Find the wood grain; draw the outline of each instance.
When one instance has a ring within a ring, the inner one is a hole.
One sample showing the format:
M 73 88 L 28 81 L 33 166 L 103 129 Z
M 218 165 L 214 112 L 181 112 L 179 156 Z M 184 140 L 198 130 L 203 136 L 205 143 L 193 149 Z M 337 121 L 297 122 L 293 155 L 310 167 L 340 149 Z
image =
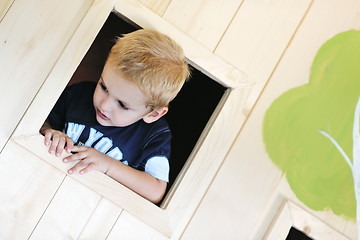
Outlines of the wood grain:
M 117 206 L 106 199 L 102 198 L 92 215 L 90 219 L 83 230 L 79 238 L 84 240 L 87 239 L 92 239 L 97 240 L 102 239 L 106 239 L 110 232 L 113 228 L 123 210 Z
M 156 0 L 139 0 L 139 2 L 160 16 L 163 16 L 164 13 L 168 7 L 171 1 L 172 0 L 160 0 L 162 1 Z
M 64 181 L 59 188 L 53 199 L 31 235 L 30 239 L 77 239 L 85 227 L 100 201 L 102 197 L 69 177 L 66 177 Z M 101 227 L 101 225 L 97 227 Z
M 289 44 L 292 38 L 311 4 L 311 0 L 300 1 L 292 0 L 285 0 L 263 1 L 245 1 L 232 21 L 216 49 L 215 53 L 246 73 L 249 81 L 255 83 L 246 105 L 247 109 L 251 109 L 271 75 Z
M 149 225 L 139 220 L 139 218 L 132 215 L 125 211 L 124 211 L 119 218 L 112 230 L 109 234 L 107 238 L 109 240 L 125 239 L 134 240 L 140 239 L 159 240 L 164 240 L 169 238 L 163 235 L 154 229 Z
M 0 239 L 27 239 L 30 235 L 57 191 L 66 175 L 40 159 L 29 151 L 11 141 L 10 141 L 0 156 L 0 222 Z
M 187 239 L 196 238 L 200 232 L 205 232 L 205 237 L 221 236 L 225 232 L 234 238 L 245 239 L 262 239 L 265 233 L 263 229 L 270 225 L 272 218 L 276 215 L 279 204 L 285 199 L 290 199 L 300 205 L 299 201 L 290 189 L 282 190 L 283 181 L 280 170 L 276 168 L 267 155 L 262 141 L 262 122 L 265 111 L 276 98 L 284 92 L 292 88 L 308 83 L 310 69 L 313 59 L 321 45 L 336 34 L 343 31 L 359 27 L 359 2 L 349 1 L 345 4 L 339 0 L 327 1 L 320 0 L 314 2 L 306 14 L 294 36 L 290 36 L 291 43 L 278 61 L 266 86 L 253 109 L 227 157 L 182 238 Z M 356 226 L 353 221 L 349 221 L 328 211 L 323 212 L 307 210 L 319 219 L 351 239 L 356 239 Z M 206 232 L 207 229 L 214 229 L 208 226 L 218 226 L 217 230 Z M 264 69 L 260 64 L 258 69 Z
M 0 110 L 0 148 L 2 148 L 7 140 L 10 136 L 27 108 L 49 73 L 80 22 L 88 10 L 92 2 L 87 0 L 71 1 L 73 0 L 55 1 L 34 0 L 30 2 L 25 0 L 16 0 L 2 20 L 0 26 L 0 79 L 2 87 L 0 89 L 0 100 L 3 104 Z
M 227 0 L 225 5 L 223 0 L 196 1 L 188 0 L 172 0 L 163 17 L 168 21 L 185 33 L 202 44 L 204 46 L 211 51 L 214 51 L 227 29 L 236 13 L 244 0 Z

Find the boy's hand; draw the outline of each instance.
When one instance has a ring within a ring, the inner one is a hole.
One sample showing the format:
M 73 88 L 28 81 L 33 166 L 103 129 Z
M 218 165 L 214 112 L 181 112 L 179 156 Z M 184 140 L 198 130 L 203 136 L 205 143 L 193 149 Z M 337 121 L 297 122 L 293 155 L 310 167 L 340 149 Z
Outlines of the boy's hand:
M 70 150 L 74 145 L 73 140 L 64 133 L 60 131 L 49 128 L 49 129 L 44 130 L 44 133 L 45 137 L 44 142 L 46 146 L 50 146 L 48 150 L 50 154 L 55 154 L 56 156 L 60 156 L 65 148 L 66 152 L 70 152 Z
M 63 159 L 64 163 L 72 162 L 80 160 L 75 166 L 68 170 L 68 174 L 72 174 L 76 172 L 80 174 L 85 174 L 93 170 L 96 170 L 101 172 L 106 173 L 110 167 L 113 161 L 116 160 L 104 154 L 93 148 L 88 147 L 84 146 L 75 146 L 71 148 L 71 151 L 76 153 Z

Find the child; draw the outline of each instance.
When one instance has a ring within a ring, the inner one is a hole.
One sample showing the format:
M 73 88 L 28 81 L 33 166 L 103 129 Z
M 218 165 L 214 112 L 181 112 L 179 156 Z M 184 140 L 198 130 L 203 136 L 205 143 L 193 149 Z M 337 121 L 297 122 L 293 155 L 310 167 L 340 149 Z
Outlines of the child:
M 68 170 L 68 174 L 78 173 L 83 174 L 93 170 L 101 171 L 154 203 L 158 203 L 162 198 L 165 192 L 168 180 L 171 132 L 163 117 L 167 113 L 169 102 L 177 95 L 190 73 L 181 48 L 171 39 L 165 35 L 155 31 L 142 29 L 125 35 L 117 40 L 116 44 L 112 47 L 98 83 L 83 82 L 67 87 L 52 110 L 40 131 L 45 137 L 45 145 L 49 146 L 49 153 L 60 156 L 63 150 L 75 153 L 63 159 L 66 163 L 80 160 L 75 166 Z

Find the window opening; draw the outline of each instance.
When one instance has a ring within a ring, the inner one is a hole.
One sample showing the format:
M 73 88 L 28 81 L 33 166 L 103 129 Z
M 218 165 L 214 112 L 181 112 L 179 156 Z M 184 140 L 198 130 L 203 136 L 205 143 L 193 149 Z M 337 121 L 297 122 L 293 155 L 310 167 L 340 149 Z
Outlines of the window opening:
M 169 190 L 190 155 L 202 132 L 215 109 L 227 89 L 194 67 L 190 65 L 192 74 L 191 78 L 184 85 L 182 89 L 174 100 L 169 104 L 169 112 L 164 116 L 168 122 L 173 136 L 171 149 L 169 182 L 167 190 Z M 73 75 L 68 84 L 69 85 L 82 81 L 92 81 L 97 82 L 100 76 L 108 54 L 116 38 L 121 35 L 141 28 L 125 17 L 113 12 L 112 11 L 86 54 Z

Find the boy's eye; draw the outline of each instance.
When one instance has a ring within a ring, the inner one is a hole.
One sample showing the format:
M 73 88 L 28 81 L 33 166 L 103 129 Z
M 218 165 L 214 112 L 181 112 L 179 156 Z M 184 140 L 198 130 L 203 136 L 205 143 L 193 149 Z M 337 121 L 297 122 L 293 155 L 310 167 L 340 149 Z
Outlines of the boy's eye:
M 100 82 L 100 86 L 103 91 L 107 92 L 107 89 L 105 85 L 103 84 L 105 83 Z
M 129 108 L 124 105 L 121 101 L 118 101 L 119 104 L 121 108 L 125 110 L 129 110 Z

